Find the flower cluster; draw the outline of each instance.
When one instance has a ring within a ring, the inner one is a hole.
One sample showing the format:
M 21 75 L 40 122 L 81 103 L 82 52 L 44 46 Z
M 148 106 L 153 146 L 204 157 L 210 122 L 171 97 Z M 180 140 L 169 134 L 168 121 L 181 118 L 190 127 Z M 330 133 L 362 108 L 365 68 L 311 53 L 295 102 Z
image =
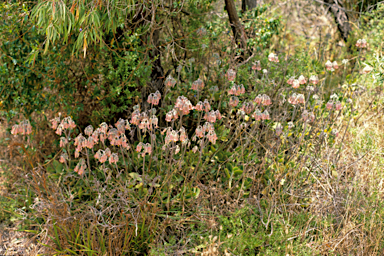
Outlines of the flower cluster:
M 61 163 L 65 163 L 69 158 L 67 153 L 63 153 L 60 155 L 59 162 Z
M 288 101 L 289 103 L 294 105 L 299 104 L 304 104 L 305 102 L 305 98 L 303 94 L 299 94 L 293 93 L 288 99 Z
M 236 72 L 232 69 L 228 69 L 227 74 L 226 72 L 225 76 L 229 81 L 234 81 L 236 76 Z
M 116 163 L 118 161 L 118 157 L 116 153 L 112 154 L 111 150 L 108 148 L 104 149 L 106 150 L 99 149 L 94 156 L 95 158 L 95 159 L 99 160 L 100 163 L 105 163 L 108 159 L 111 164 L 113 163 Z
M 83 175 L 87 167 L 85 163 L 85 160 L 84 159 L 80 159 L 80 160 L 76 166 L 74 170 L 76 172 L 81 176 Z
M 253 119 L 254 117 L 256 121 L 265 120 L 269 120 L 270 118 L 269 112 L 266 110 L 263 112 L 261 112 L 257 107 L 256 109 L 252 115 Z
M 300 85 L 305 84 L 306 84 L 307 80 L 307 78 L 306 78 L 302 75 L 300 75 L 298 79 Z
M 222 116 L 218 109 L 217 111 L 216 109 L 216 111 L 213 110 L 209 112 L 206 112 L 203 118 L 209 122 L 214 123 L 217 121 L 215 120 L 221 120 L 222 118 Z
M 307 78 L 305 76 L 301 75 L 300 75 L 298 79 L 297 78 L 296 80 L 294 76 L 289 78 L 287 81 L 287 82 L 290 86 L 291 84 L 293 88 L 299 88 L 301 84 L 302 85 L 307 83 Z M 311 82 L 311 79 L 310 80 Z
M 231 96 L 230 100 L 229 101 L 229 106 L 234 107 L 235 107 L 239 104 L 239 100 L 238 97 L 234 96 Z
M 162 133 L 163 135 L 166 131 L 165 144 L 166 145 L 167 145 L 172 142 L 176 143 L 179 141 L 185 144 L 189 142 L 188 136 L 184 127 L 181 127 L 179 131 L 173 130 L 173 129 L 169 127 L 165 129 L 164 130 Z
M 367 46 L 367 41 L 364 39 L 358 39 L 356 43 L 356 47 L 361 48 L 366 48 Z
M 64 130 L 69 129 L 74 129 L 76 126 L 74 122 L 71 117 L 67 117 L 65 118 L 60 122 L 60 116 L 51 120 L 50 121 L 52 125 L 52 129 L 55 129 L 56 131 L 55 133 L 59 135 L 61 135 Z M 59 125 L 59 121 L 60 123 Z
M 271 100 L 269 96 L 265 94 L 261 95 L 259 94 L 254 100 L 255 103 L 259 105 L 261 104 L 262 105 L 267 106 L 272 104 Z
M 179 96 L 176 101 L 174 110 L 175 109 L 177 110 L 183 115 L 188 115 L 190 111 L 194 109 L 194 108 L 190 100 L 183 96 Z
M 192 85 L 191 89 L 196 91 L 201 90 L 204 88 L 204 83 L 200 78 L 198 79 L 192 83 Z
M 316 75 L 312 75 L 309 79 L 309 82 L 313 84 L 313 85 L 317 85 L 319 82 L 319 80 L 317 76 Z
M 254 62 L 252 66 L 252 70 L 256 70 L 260 71 L 261 70 L 261 66 L 260 61 L 255 61 L 257 62 Z
M 32 127 L 29 121 L 30 120 L 26 120 L 17 125 L 13 125 L 11 132 L 12 135 L 16 135 L 19 134 L 24 135 L 28 135 L 32 133 Z
M 234 84 L 230 89 L 228 92 L 229 95 L 234 95 L 239 96 L 240 94 L 244 94 L 245 92 L 245 86 L 244 88 L 243 84 L 239 85 Z
M 214 129 L 213 123 L 206 122 L 203 126 L 199 125 L 196 129 L 196 136 L 200 138 L 206 137 L 212 144 L 215 144 L 217 139 L 217 136 Z
M 333 100 L 329 100 L 326 105 L 326 107 L 329 111 L 330 110 L 334 108 L 337 110 L 341 110 L 342 109 L 342 105 L 340 101 L 338 101 L 334 102 Z
M 176 80 L 170 75 L 166 78 L 165 83 L 165 85 L 168 87 L 174 87 L 176 83 Z
M 276 54 L 272 53 L 270 53 L 268 57 L 268 59 L 269 61 L 278 63 L 279 61 L 278 56 Z
M 154 115 L 153 115 L 149 118 L 147 113 L 143 112 L 144 113 L 140 113 L 139 110 L 135 110 L 132 114 L 130 123 L 136 125 L 142 130 L 145 132 L 147 130 L 152 130 L 154 126 L 156 129 L 158 126 L 158 118 Z M 124 127 L 123 124 L 119 124 L 118 130 L 121 132 L 119 133 L 123 133 L 126 132 L 122 129 L 123 127 L 128 130 L 130 130 L 130 125 L 128 121 L 129 120 L 124 121 Z M 120 126 L 120 131 L 119 129 Z
M 325 64 L 326 69 L 329 71 L 333 71 L 334 69 L 338 69 L 339 67 L 337 62 L 336 61 L 332 62 L 328 60 Z
M 151 93 L 148 97 L 147 103 L 148 102 L 149 104 L 158 105 L 159 103 L 160 98 L 161 100 L 161 93 L 158 91 L 154 92 L 156 93 Z
M 178 112 L 174 109 L 173 109 L 167 113 L 165 119 L 168 122 L 170 122 L 177 119 L 178 117 Z
M 149 154 L 149 156 L 152 152 L 152 148 L 151 144 L 147 143 L 145 144 L 142 142 L 141 142 L 137 145 L 136 150 L 136 152 L 141 153 L 141 157 L 143 157 L 147 154 Z M 143 148 L 143 152 L 142 150 Z
M 247 114 L 249 114 L 253 111 L 254 107 L 253 103 L 249 101 L 248 102 L 244 102 L 241 108 L 239 108 Z

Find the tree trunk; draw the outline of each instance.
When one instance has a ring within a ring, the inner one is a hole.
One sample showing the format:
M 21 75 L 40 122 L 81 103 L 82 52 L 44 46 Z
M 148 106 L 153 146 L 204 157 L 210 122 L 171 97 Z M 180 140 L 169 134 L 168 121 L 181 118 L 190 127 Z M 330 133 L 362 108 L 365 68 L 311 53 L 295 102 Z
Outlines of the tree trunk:
M 244 12 L 248 10 L 251 10 L 257 7 L 257 0 L 242 0 L 242 11 Z
M 335 22 L 337 23 L 338 29 L 342 36 L 345 42 L 347 39 L 351 31 L 351 27 L 349 23 L 349 19 L 347 14 L 343 7 L 342 2 L 341 0 L 325 0 L 325 4 L 326 3 L 329 5 L 330 9 L 333 14 L 335 18 Z
M 229 18 L 230 25 L 232 29 L 235 39 L 237 45 L 241 48 L 245 50 L 246 48 L 246 36 L 242 25 L 239 19 L 235 5 L 234 1 L 232 0 L 225 0 L 225 8 L 228 14 Z

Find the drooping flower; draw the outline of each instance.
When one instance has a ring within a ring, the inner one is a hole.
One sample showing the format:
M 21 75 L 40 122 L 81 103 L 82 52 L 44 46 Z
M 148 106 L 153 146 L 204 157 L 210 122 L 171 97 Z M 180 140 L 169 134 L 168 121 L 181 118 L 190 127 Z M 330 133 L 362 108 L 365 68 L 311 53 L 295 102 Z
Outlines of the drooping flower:
M 142 142 L 139 142 L 136 148 L 136 152 L 140 152 L 142 149 L 144 145 Z
M 319 82 L 319 80 L 317 76 L 316 75 L 312 75 L 309 80 L 309 82 L 313 84 L 313 85 L 317 85 Z
M 300 75 L 298 79 L 298 80 L 300 84 L 304 84 L 308 81 L 307 80 L 303 75 Z
M 65 147 L 65 146 L 68 142 L 67 138 L 63 137 L 61 137 L 60 140 L 60 147 Z
M 204 83 L 200 78 L 198 79 L 192 83 L 192 90 L 198 91 L 203 89 L 204 87 Z
M 257 62 L 254 62 L 252 66 L 252 70 L 256 70 L 260 71 L 261 70 L 261 66 L 260 61 L 255 61 Z
M 109 163 L 112 164 L 117 163 L 119 159 L 118 154 L 116 153 L 112 153 L 110 157 L 109 158 Z
M 81 176 L 84 174 L 85 170 L 87 167 L 85 163 L 85 160 L 84 159 L 80 159 L 80 160 L 76 166 L 74 170 L 77 173 Z
M 222 116 L 219 110 L 217 110 L 215 111 L 216 117 L 219 121 L 220 120 L 222 119 Z
M 305 98 L 303 94 L 298 94 L 297 97 L 297 103 L 302 104 L 306 103 L 305 102 Z
M 199 101 L 196 105 L 194 109 L 198 111 L 202 111 L 203 109 L 203 102 Z
M 258 121 L 262 120 L 262 118 L 263 114 L 261 112 L 257 107 L 252 115 L 253 119 L 254 117 L 256 121 Z
M 329 71 L 331 71 L 333 67 L 333 63 L 332 62 L 328 60 L 325 64 L 326 69 Z
M 272 104 L 271 100 L 269 96 L 265 94 L 264 95 L 263 93 L 262 98 L 261 104 L 265 106 L 268 106 Z
M 56 117 L 56 118 L 50 120 L 50 121 L 52 125 L 51 129 L 52 127 L 52 129 L 56 130 L 60 121 L 60 117 Z
M 168 87 L 174 87 L 176 83 L 176 80 L 170 75 L 166 78 L 165 83 L 165 85 Z
M 368 65 L 366 65 L 362 71 L 363 74 L 367 74 L 371 72 L 373 69 L 374 68 Z
M 287 82 L 289 85 L 293 85 L 293 83 L 295 79 L 295 77 L 294 76 L 290 77 L 287 81 Z
M 231 96 L 229 103 L 230 106 L 232 107 L 236 107 L 238 105 L 239 101 L 238 97 L 234 96 Z
M 182 142 L 186 141 L 187 139 L 188 141 L 188 136 L 184 127 L 181 127 L 179 131 L 180 135 L 179 136 L 179 140 Z
M 356 47 L 361 48 L 365 48 L 367 47 L 367 43 L 365 39 L 358 39 L 356 43 Z
M 242 110 L 247 114 L 249 114 L 253 111 L 254 107 L 253 103 L 251 102 L 244 102 L 241 108 L 241 110 Z
M 232 69 L 228 69 L 228 70 L 225 76 L 226 76 L 226 78 L 230 81 L 234 81 L 236 76 L 236 72 Z
M 264 120 L 269 120 L 270 118 L 270 116 L 267 110 L 265 110 L 262 114 L 261 119 Z
M 268 57 L 268 60 L 272 62 L 277 62 L 275 63 L 279 62 L 278 56 L 276 54 L 272 53 L 270 53 Z
M 93 127 L 94 126 L 90 125 L 88 126 L 84 129 L 84 133 L 88 136 L 90 136 L 93 132 Z
M 295 88 L 299 88 L 300 87 L 300 83 L 299 80 L 295 79 L 292 84 L 292 87 Z
M 334 69 L 338 69 L 339 67 L 337 62 L 335 60 L 332 64 L 332 66 Z
M 61 163 L 65 163 L 68 159 L 68 154 L 66 153 L 62 153 L 60 156 L 59 162 Z
M 214 130 L 210 130 L 207 135 L 208 140 L 213 144 L 215 144 L 217 139 L 218 139 L 218 138 Z

